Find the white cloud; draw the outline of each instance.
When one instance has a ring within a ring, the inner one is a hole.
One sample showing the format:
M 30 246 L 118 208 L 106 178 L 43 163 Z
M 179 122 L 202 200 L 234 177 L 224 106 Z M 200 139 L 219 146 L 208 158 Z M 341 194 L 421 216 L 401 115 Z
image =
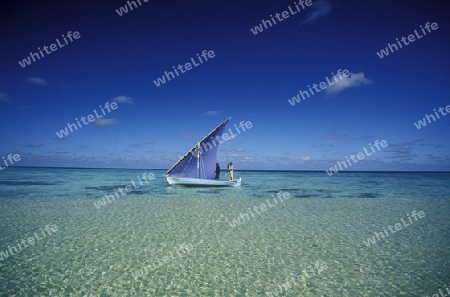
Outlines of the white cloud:
M 0 92 L 0 102 L 1 102 L 5 103 L 10 101 L 9 98 L 10 97 L 6 94 L 2 92 Z
M 357 86 L 370 84 L 372 81 L 365 77 L 363 72 L 359 72 L 361 73 L 353 73 L 348 77 L 342 77 L 342 79 L 340 79 L 339 75 L 336 75 L 337 82 L 334 82 L 334 84 L 330 86 L 326 89 L 327 94 L 337 94 L 343 90 L 347 88 L 353 87 Z
M 306 19 L 300 23 L 301 25 L 315 21 L 317 19 L 322 16 L 325 16 L 331 12 L 331 4 L 329 1 L 323 0 L 321 1 L 314 2 L 310 9 L 310 11 L 312 10 Z
M 311 160 L 311 156 L 299 157 L 301 156 L 293 156 L 295 157 L 287 158 L 288 160 L 301 161 L 299 160 L 306 161 Z M 277 158 L 279 157 L 274 157 Z
M 213 116 L 218 115 L 218 112 L 216 111 L 209 111 L 204 114 L 206 115 Z
M 114 98 L 113 101 L 120 103 L 130 104 L 134 102 L 133 101 L 131 97 L 125 96 L 118 96 Z
M 36 85 L 44 86 L 48 86 L 48 84 L 44 79 L 35 77 L 30 77 L 29 79 L 28 77 L 28 82 L 32 83 Z
M 115 119 L 113 119 L 99 118 L 94 121 L 94 123 L 95 125 L 100 126 L 107 126 L 112 125 L 118 123 Z

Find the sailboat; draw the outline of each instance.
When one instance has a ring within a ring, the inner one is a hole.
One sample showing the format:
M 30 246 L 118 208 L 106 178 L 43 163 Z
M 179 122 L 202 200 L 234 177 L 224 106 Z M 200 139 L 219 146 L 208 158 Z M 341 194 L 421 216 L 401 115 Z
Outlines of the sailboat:
M 167 171 L 165 175 L 169 184 L 172 185 L 197 186 L 241 186 L 241 178 L 233 180 L 215 180 L 215 166 L 217 159 L 218 146 L 220 142 L 217 140 L 222 137 L 226 124 L 232 119 L 230 117 L 216 127 L 183 156 Z

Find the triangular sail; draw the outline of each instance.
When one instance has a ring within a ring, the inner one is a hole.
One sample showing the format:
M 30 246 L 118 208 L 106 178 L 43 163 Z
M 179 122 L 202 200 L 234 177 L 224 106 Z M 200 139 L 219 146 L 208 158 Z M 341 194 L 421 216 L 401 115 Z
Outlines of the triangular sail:
M 219 144 L 217 137 L 221 137 L 226 125 L 231 118 L 229 118 L 221 123 L 199 142 L 168 170 L 165 175 L 174 177 L 191 178 L 213 179 L 215 175 L 215 165 L 217 158 L 217 152 Z

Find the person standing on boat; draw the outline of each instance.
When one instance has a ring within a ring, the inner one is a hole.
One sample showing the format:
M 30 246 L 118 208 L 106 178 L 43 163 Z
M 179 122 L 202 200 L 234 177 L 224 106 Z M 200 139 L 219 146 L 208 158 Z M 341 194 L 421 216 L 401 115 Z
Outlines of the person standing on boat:
M 216 163 L 215 176 L 215 180 L 219 180 L 220 170 L 220 168 L 219 163 Z
M 232 162 L 231 162 L 228 164 L 229 178 L 230 181 L 233 180 L 233 174 L 234 168 Z

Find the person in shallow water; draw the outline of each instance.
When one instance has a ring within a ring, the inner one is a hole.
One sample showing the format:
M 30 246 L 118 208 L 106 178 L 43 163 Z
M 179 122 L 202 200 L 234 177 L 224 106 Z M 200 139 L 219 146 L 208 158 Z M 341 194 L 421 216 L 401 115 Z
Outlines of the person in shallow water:
M 233 180 L 233 172 L 234 170 L 232 162 L 231 161 L 228 165 L 229 175 L 229 179 L 230 181 Z
M 219 163 L 216 163 L 215 176 L 215 180 L 219 180 L 220 170 L 220 168 Z

